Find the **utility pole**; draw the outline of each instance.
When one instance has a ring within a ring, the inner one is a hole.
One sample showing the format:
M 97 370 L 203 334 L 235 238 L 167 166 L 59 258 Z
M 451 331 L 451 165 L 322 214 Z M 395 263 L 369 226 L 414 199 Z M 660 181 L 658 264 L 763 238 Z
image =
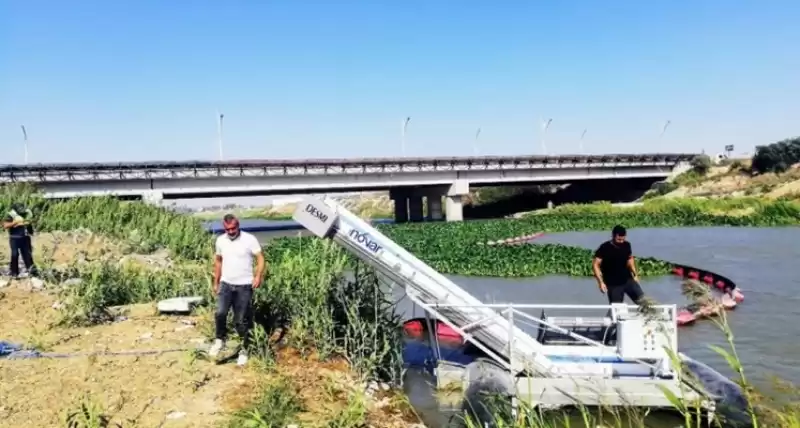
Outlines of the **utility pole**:
M 223 161 L 223 124 L 224 114 L 218 112 L 218 124 L 217 129 L 219 157 L 219 161 Z
M 585 128 L 582 133 L 579 142 L 579 154 L 584 154 L 584 148 L 583 141 L 588 129 L 586 128 Z
M 412 118 L 408 117 L 407 117 L 403 120 L 402 124 L 401 133 L 402 140 L 401 138 L 401 144 L 402 156 L 406 156 L 406 132 L 408 124 Z
M 546 139 L 546 135 L 547 131 L 551 124 L 553 120 L 554 119 L 550 118 L 545 121 L 541 121 L 542 127 L 542 132 L 541 143 L 544 156 L 545 155 L 547 155 Z
M 22 134 L 23 134 L 24 156 L 24 164 L 28 164 L 28 154 L 29 156 L 28 147 L 28 137 L 25 125 L 21 125 Z
M 661 141 L 667 129 L 671 123 L 671 120 L 666 120 L 662 128 L 662 130 L 659 136 L 659 141 Z

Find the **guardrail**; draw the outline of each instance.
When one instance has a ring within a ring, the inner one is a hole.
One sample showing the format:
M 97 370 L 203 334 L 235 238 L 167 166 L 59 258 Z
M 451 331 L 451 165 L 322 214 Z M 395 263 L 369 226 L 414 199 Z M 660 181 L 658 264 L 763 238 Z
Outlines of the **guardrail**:
M 156 179 L 260 177 L 302 175 L 340 175 L 386 173 L 487 170 L 543 169 L 552 168 L 580 168 L 670 166 L 692 159 L 694 154 L 610 154 L 604 155 L 523 156 L 446 157 L 442 158 L 377 158 L 343 159 L 273 160 L 250 160 L 215 162 L 207 161 L 112 163 L 80 163 L 13 165 L 0 165 L 0 183 L 21 182 L 97 181 L 113 181 L 147 179 Z

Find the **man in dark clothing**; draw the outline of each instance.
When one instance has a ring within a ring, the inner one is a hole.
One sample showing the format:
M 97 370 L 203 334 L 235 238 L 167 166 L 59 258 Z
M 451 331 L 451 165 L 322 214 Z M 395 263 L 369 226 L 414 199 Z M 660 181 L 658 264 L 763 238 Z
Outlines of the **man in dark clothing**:
M 601 292 L 607 294 L 609 303 L 623 303 L 625 295 L 638 304 L 644 296 L 642 289 L 638 282 L 638 277 L 630 243 L 626 241 L 626 230 L 622 225 L 616 225 L 612 231 L 612 239 L 601 244 L 594 254 L 593 267 L 594 274 Z
M 10 275 L 13 277 L 19 277 L 19 259 L 21 255 L 26 268 L 30 275 L 36 276 L 37 270 L 33 260 L 31 235 L 33 235 L 32 218 L 32 212 L 23 205 L 17 203 L 12 206 L 3 219 L 2 225 L 4 229 L 8 231 L 9 235 L 9 243 L 11 255 L 10 266 Z

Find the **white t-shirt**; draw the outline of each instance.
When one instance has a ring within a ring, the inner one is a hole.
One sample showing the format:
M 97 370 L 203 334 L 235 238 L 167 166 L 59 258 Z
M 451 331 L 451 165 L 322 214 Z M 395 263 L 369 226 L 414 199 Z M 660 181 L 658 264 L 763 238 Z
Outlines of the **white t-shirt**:
M 221 281 L 233 285 L 247 285 L 252 283 L 254 277 L 253 266 L 254 256 L 261 252 L 262 248 L 256 237 L 249 233 L 242 231 L 237 239 L 232 240 L 225 234 L 219 236 L 216 241 L 216 255 L 222 256 Z

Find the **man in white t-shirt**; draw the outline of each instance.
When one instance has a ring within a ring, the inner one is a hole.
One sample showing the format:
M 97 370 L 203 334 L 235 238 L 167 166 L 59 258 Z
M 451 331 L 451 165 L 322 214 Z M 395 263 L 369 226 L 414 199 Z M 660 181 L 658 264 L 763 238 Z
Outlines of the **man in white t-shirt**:
M 233 308 L 235 329 L 242 340 L 237 363 L 240 367 L 248 362 L 247 349 L 249 342 L 249 335 L 252 322 L 252 299 L 254 290 L 260 286 L 265 264 L 261 246 L 256 237 L 249 233 L 241 231 L 238 219 L 230 213 L 223 218 L 224 233 L 217 238 L 215 248 L 213 294 L 219 297 L 215 315 L 216 339 L 209 351 L 210 357 L 217 357 L 225 345 L 227 334 L 227 313 Z M 254 258 L 257 262 L 254 273 L 253 264 Z

